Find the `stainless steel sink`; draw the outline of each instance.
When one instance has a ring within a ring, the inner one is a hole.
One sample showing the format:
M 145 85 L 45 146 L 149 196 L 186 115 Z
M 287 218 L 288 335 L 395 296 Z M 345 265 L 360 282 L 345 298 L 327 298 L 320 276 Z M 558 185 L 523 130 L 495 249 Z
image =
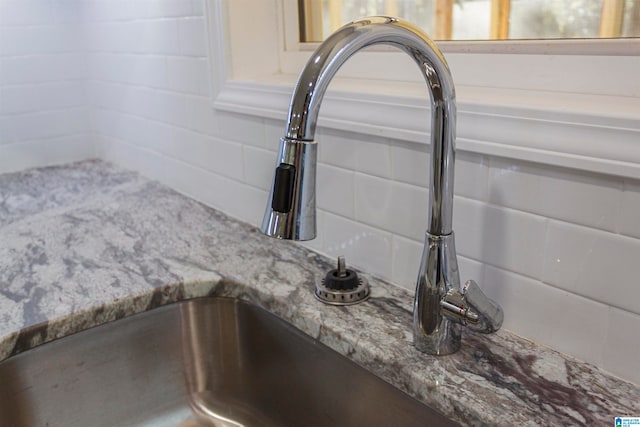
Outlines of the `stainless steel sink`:
M 223 298 L 205 298 L 172 305 L 103 325 L 38 347 L 0 363 L 0 426 L 15 427 L 44 426 L 296 426 L 395 426 L 456 425 L 438 413 L 402 392 L 263 309 L 236 300 Z

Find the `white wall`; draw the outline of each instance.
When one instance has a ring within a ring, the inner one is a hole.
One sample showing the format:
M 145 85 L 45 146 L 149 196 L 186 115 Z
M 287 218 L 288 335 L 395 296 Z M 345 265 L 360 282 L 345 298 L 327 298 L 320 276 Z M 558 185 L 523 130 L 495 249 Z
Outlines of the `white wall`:
M 640 181 L 459 152 L 456 164 L 454 220 L 462 281 L 472 277 L 505 308 L 505 328 L 596 365 L 640 384 L 640 368 L 637 356 L 640 346 Z M 257 225 L 261 220 L 273 171 L 276 147 L 285 127 L 283 122 L 211 110 L 206 34 L 202 0 L 85 0 L 84 5 L 92 127 L 100 157 L 138 171 L 232 215 Z M 319 237 L 307 245 L 331 256 L 346 254 L 348 262 L 413 291 L 426 223 L 428 156 L 426 145 L 320 129 L 318 179 Z
M 213 111 L 211 105 L 205 23 L 202 1 L 162 0 L 131 1 L 87 0 L 87 37 L 89 48 L 90 98 L 93 106 L 93 122 L 100 156 L 159 180 L 193 197 L 242 219 L 255 223 L 263 208 L 264 191 L 254 186 L 248 178 L 254 173 L 250 164 L 245 168 L 245 160 L 251 161 L 253 155 L 244 142 L 247 138 L 254 144 L 261 144 L 264 139 L 262 122 L 254 124 L 251 120 Z
M 9 172 L 31 167 L 67 162 L 95 156 L 91 139 L 89 115 L 86 94 L 86 53 L 83 34 L 83 2 L 71 0 L 0 0 L 0 172 Z

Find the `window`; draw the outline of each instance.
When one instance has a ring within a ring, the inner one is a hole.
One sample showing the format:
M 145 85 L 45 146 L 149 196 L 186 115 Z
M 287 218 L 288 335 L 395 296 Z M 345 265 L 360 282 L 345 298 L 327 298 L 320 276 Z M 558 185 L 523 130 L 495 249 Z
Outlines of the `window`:
M 519 41 L 501 42 L 498 50 L 489 42 L 468 43 L 455 41 L 438 43 L 451 67 L 458 96 L 457 146 L 459 150 L 526 160 L 640 178 L 640 69 L 640 41 L 633 39 L 541 42 Z M 213 0 L 208 3 L 216 93 L 214 103 L 215 108 L 285 120 L 294 83 L 314 47 L 299 43 L 297 0 L 278 0 L 255 2 L 251 0 Z M 332 82 L 325 98 L 319 120 L 322 126 L 390 137 L 422 143 L 428 142 L 428 94 L 417 68 L 405 54 L 394 50 L 381 49 L 377 51 L 359 53 L 347 62 Z
M 640 1 L 634 0 L 381 0 L 299 0 L 301 42 L 319 42 L 345 23 L 363 16 L 388 15 L 408 19 L 436 40 L 494 40 L 517 39 L 596 38 L 627 37 L 640 37 Z

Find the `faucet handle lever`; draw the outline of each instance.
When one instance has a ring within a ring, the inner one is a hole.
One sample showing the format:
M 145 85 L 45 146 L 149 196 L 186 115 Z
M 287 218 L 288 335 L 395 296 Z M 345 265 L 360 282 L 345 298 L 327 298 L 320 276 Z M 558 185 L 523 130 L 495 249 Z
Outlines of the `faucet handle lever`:
M 441 313 L 450 320 L 468 327 L 475 331 L 483 333 L 491 333 L 497 331 L 502 325 L 504 314 L 500 305 L 485 295 L 474 280 L 468 280 L 462 290 L 452 289 L 448 291 L 440 303 L 441 309 Z
M 497 331 L 502 325 L 504 315 L 503 310 L 499 304 L 485 295 L 475 281 L 470 280 L 465 283 L 463 290 L 465 299 L 473 311 L 479 314 L 479 320 L 477 325 L 468 325 L 472 329 L 484 333 L 491 333 Z

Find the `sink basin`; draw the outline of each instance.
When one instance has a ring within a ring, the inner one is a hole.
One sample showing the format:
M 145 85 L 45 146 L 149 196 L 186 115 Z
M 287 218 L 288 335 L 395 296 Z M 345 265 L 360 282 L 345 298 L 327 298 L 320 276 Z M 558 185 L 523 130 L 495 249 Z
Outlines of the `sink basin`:
M 441 415 L 263 309 L 237 300 L 224 298 L 203 298 L 167 306 L 100 326 L 35 348 L 0 363 L 0 426 L 181 426 L 443 426 L 456 425 Z

